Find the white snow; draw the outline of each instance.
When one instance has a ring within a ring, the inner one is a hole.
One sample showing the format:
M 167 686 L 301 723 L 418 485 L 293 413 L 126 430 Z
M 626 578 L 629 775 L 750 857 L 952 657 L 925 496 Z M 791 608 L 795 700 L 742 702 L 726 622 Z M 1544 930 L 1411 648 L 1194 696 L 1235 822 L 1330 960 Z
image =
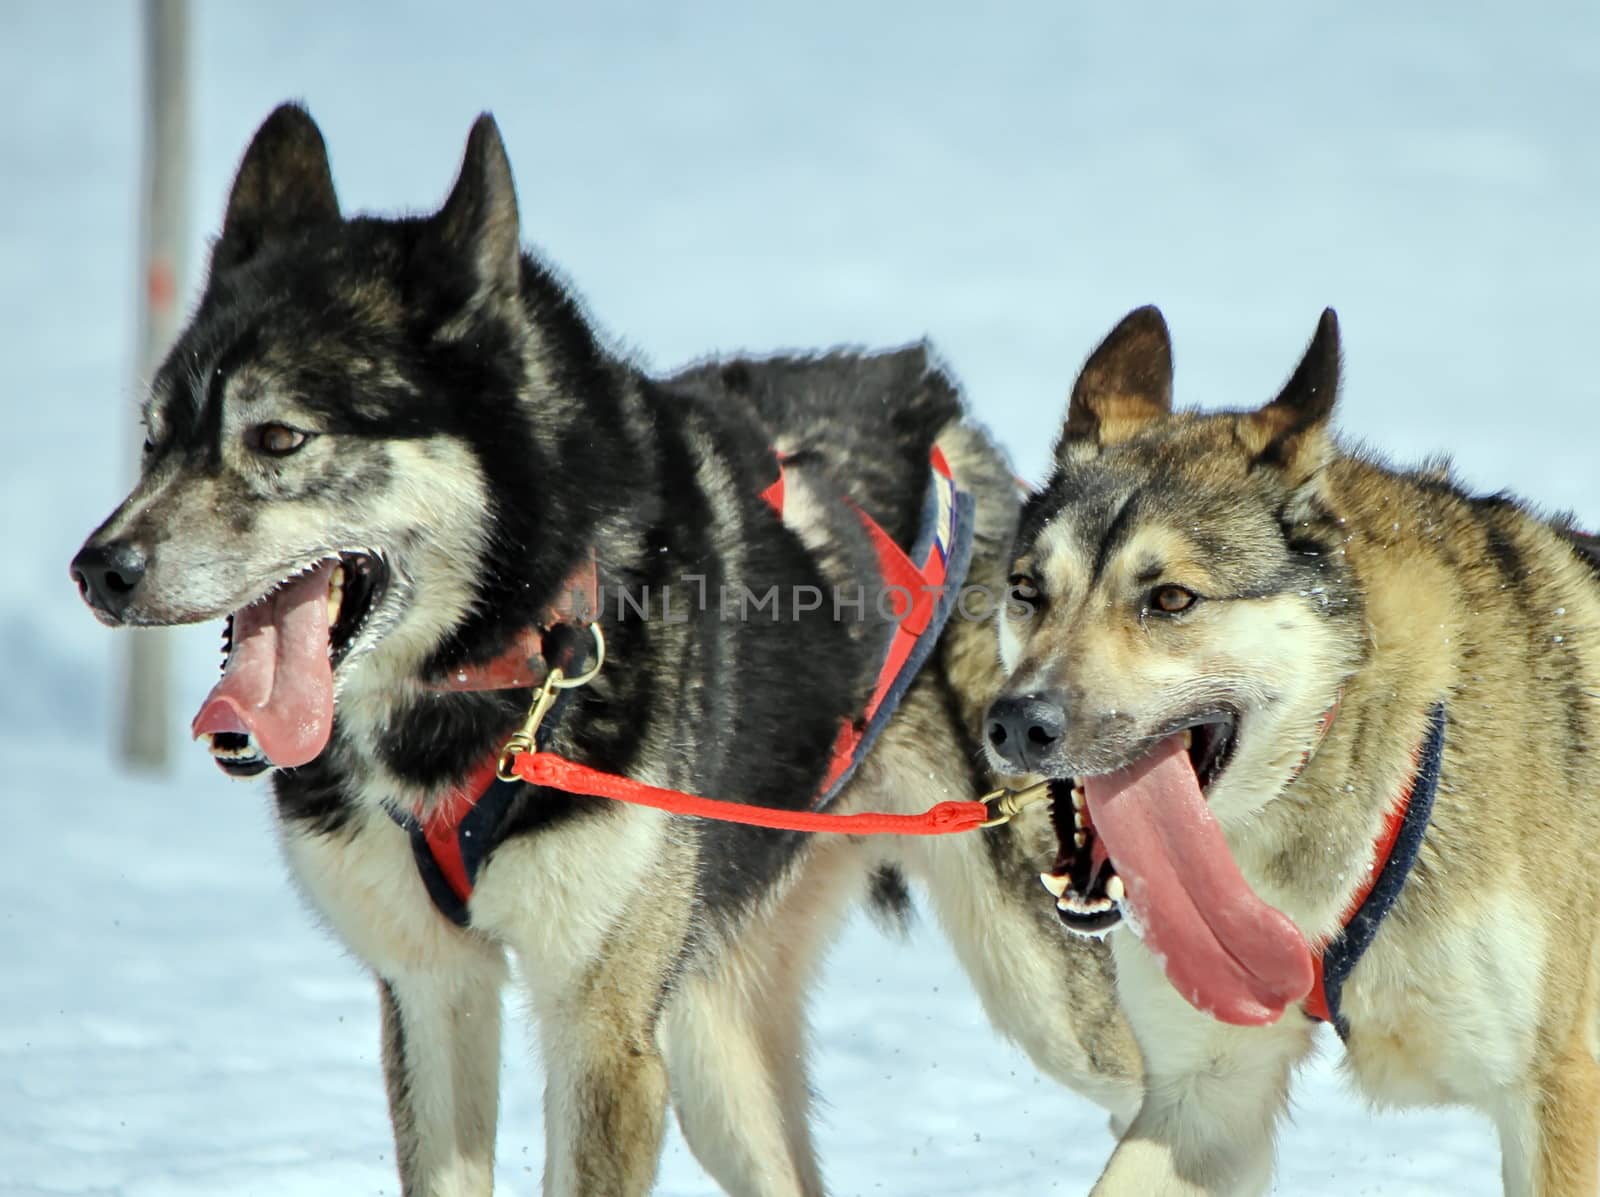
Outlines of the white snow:
M 1254 404 L 1287 375 L 1325 303 L 1338 306 L 1346 335 L 1345 431 L 1408 459 L 1449 448 L 1474 486 L 1510 486 L 1597 523 L 1595 380 L 1600 9 L 1589 3 L 1311 6 L 918 3 L 451 5 L 199 4 L 195 6 L 195 268 L 251 129 L 279 99 L 305 97 L 324 128 L 347 207 L 423 209 L 443 197 L 474 113 L 496 111 L 517 168 L 526 232 L 576 283 L 602 326 L 663 368 L 715 349 L 894 343 L 929 334 L 1026 475 L 1040 474 L 1075 366 L 1128 307 L 1161 302 L 1175 331 L 1182 403 Z M 0 904 L 0 1194 L 395 1193 L 369 983 L 303 910 L 277 861 L 264 786 L 228 784 L 194 748 L 164 782 L 119 775 L 109 751 L 117 642 L 79 606 L 65 564 L 127 482 L 138 389 L 130 378 L 139 120 L 137 6 L 19 0 L 0 9 L 0 340 L 6 375 L 0 478 L 8 562 L 0 578 L 0 786 L 7 835 Z M 1046 1082 L 988 1030 L 952 958 L 926 921 L 906 946 L 852 923 L 814 1000 L 823 1161 L 837 1194 L 1083 1193 L 1112 1144 L 1099 1111 Z M 1372 1117 L 1335 1077 L 1332 1041 L 1296 1087 L 1296 1119 L 1280 1141 L 1281 1194 L 1485 1194 L 1498 1191 L 1498 1155 L 1486 1121 L 1454 1110 Z M 539 1068 L 516 1021 L 508 1038 L 499 1176 L 507 1192 L 533 1192 L 540 1167 Z M 215 630 L 179 634 L 174 720 L 181 727 L 214 676 Z M 659 1191 L 683 1196 L 714 1191 L 674 1135 Z

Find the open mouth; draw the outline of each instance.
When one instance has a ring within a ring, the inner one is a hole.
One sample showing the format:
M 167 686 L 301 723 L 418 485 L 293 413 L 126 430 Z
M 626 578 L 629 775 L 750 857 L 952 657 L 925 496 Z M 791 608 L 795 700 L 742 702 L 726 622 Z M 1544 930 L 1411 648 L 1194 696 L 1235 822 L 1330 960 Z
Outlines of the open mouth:
M 1072 778 L 1051 780 L 1051 815 L 1058 839 L 1058 853 L 1050 871 L 1039 875 L 1042 883 L 1055 899 L 1059 918 L 1071 932 L 1101 939 L 1127 915 L 1126 888 L 1095 828 L 1084 785 Z M 1207 791 L 1230 763 L 1236 742 L 1238 720 L 1231 714 L 1218 712 L 1199 719 L 1173 733 L 1179 740 L 1202 793 Z
M 1214 713 L 1160 736 L 1143 755 L 1112 772 L 1056 782 L 1052 814 L 1061 844 L 1053 870 L 1042 876 L 1064 924 L 1077 934 L 1100 937 L 1124 920 L 1156 958 L 1176 991 L 1196 1009 L 1233 1026 L 1270 1024 L 1309 992 L 1314 977 L 1310 948 L 1292 919 L 1257 895 L 1242 873 L 1207 794 L 1236 753 L 1238 718 Z
M 332 733 L 333 676 L 385 594 L 389 571 L 379 557 L 359 552 L 345 552 L 319 560 L 274 584 L 264 595 L 229 616 L 224 628 L 222 677 L 204 701 L 191 727 L 195 737 L 207 736 L 210 750 L 219 767 L 232 776 L 249 777 L 272 767 L 295 767 L 309 762 L 324 750 Z

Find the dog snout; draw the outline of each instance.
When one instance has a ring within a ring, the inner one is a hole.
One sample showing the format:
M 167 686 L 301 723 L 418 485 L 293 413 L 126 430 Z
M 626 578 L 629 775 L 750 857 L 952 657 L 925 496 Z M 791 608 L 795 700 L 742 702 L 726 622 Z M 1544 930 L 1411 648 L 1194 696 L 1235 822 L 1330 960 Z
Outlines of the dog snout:
M 89 543 L 82 548 L 71 563 L 71 573 L 85 602 L 95 610 L 113 621 L 121 622 L 145 572 L 147 561 L 145 551 L 131 541 L 113 541 L 105 544 Z
M 989 744 L 998 757 L 1020 772 L 1042 772 L 1043 761 L 1061 741 L 1066 725 L 1066 714 L 1060 699 L 1044 693 L 1000 698 L 990 708 L 987 718 L 987 735 Z

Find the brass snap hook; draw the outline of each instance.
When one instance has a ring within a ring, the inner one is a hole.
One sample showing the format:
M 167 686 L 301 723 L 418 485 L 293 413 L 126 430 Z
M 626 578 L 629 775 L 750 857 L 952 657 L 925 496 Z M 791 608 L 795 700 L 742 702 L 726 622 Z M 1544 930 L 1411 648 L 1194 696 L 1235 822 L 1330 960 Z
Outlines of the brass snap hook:
M 997 789 L 979 799 L 987 809 L 989 817 L 979 824 L 979 828 L 988 828 L 1005 824 L 1029 806 L 1049 798 L 1049 780 L 1044 780 L 1019 790 Z
M 505 781 L 519 780 L 514 768 L 517 755 L 534 751 L 538 730 L 561 690 L 579 688 L 591 682 L 598 674 L 605 661 L 605 639 L 597 622 L 589 625 L 595 644 L 595 659 L 591 666 L 581 674 L 571 678 L 566 677 L 560 668 L 553 669 L 537 692 L 522 727 L 508 739 L 502 749 L 496 771 L 499 778 Z

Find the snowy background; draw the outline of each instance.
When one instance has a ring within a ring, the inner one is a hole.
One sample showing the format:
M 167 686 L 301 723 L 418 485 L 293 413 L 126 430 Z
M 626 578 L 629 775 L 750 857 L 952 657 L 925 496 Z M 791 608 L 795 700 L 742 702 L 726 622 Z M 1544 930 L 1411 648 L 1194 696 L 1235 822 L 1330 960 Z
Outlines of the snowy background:
M 1288 373 L 1325 304 L 1338 306 L 1347 341 L 1343 429 L 1409 458 L 1448 446 L 1474 486 L 1511 486 L 1600 525 L 1593 349 L 1599 312 L 1600 6 L 1574 3 L 1241 5 L 949 3 L 649 4 L 386 5 L 216 2 L 194 13 L 194 263 L 251 131 L 280 99 L 304 97 L 323 126 L 346 207 L 424 209 L 443 198 L 474 114 L 496 111 L 518 176 L 526 235 L 572 277 L 606 332 L 663 369 L 714 349 L 880 345 L 931 335 L 1025 475 L 1039 476 L 1075 367 L 1130 306 L 1159 301 L 1175 330 L 1180 403 L 1259 403 Z M 9 554 L 0 581 L 0 807 L 8 833 L 0 876 L 0 1194 L 178 1195 L 395 1193 L 370 983 L 302 911 L 275 856 L 264 787 L 227 783 L 196 748 L 161 782 L 118 776 L 109 753 L 117 642 L 75 600 L 66 561 L 128 482 L 138 385 L 131 376 L 140 95 L 136 4 L 8 0 L 0 13 L 0 350 L 5 367 L 0 499 Z M 927 920 L 906 946 L 852 924 L 814 1001 L 823 1162 L 836 1194 L 1082 1193 L 1112 1145 L 1099 1112 L 1037 1077 L 987 1030 L 966 983 Z M 1280 1145 L 1282 1194 L 1486 1194 L 1498 1191 L 1498 1157 L 1487 1122 L 1455 1111 L 1372 1118 L 1336 1077 L 1332 1043 L 1298 1085 L 1296 1119 Z M 510 1023 L 499 1171 L 507 1192 L 534 1192 L 541 1163 L 538 1063 Z M 215 676 L 215 628 L 180 634 L 174 718 L 182 726 Z M 706 1195 L 711 1186 L 674 1135 L 661 1172 L 660 1193 Z

